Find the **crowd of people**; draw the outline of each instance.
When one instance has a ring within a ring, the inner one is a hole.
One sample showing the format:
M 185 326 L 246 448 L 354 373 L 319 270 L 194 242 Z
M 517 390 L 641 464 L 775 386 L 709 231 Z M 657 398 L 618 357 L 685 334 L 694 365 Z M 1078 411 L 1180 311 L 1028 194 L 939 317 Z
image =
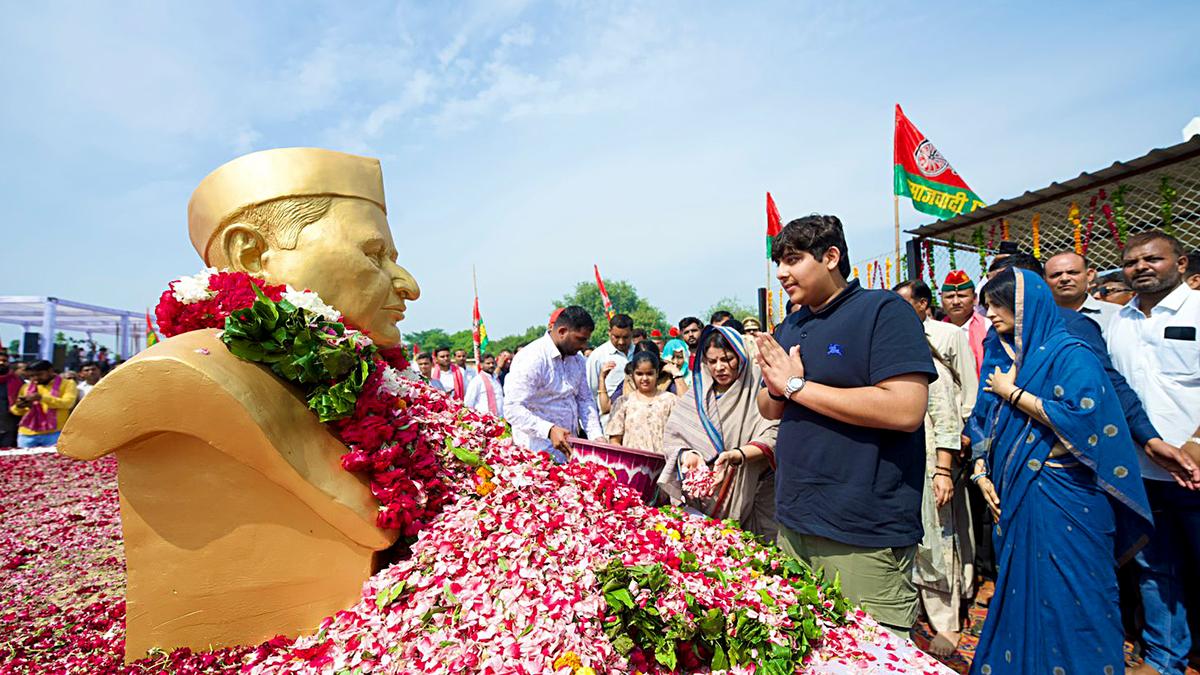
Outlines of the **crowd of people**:
M 104 361 L 78 361 L 78 370 L 67 368 L 60 373 L 48 360 L 14 361 L 7 349 L 0 348 L 0 448 L 31 448 L 55 446 L 65 422 L 71 411 L 91 390 L 107 372 L 107 349 Z
M 839 582 L 843 592 L 889 630 L 906 637 L 923 614 L 935 633 L 928 650 L 942 657 L 955 651 L 972 601 L 988 603 L 972 673 L 1113 673 L 1125 669 L 1123 641 L 1136 641 L 1142 658 L 1134 673 L 1182 674 L 1193 648 L 1200 555 L 1200 251 L 1186 252 L 1177 239 L 1156 229 L 1131 236 L 1122 251 L 1122 269 L 1099 276 L 1084 255 L 1064 250 L 1042 260 L 1008 247 L 995 256 L 980 283 L 952 270 L 936 291 L 917 278 L 883 291 L 863 288 L 851 275 L 844 230 L 837 217 L 814 215 L 790 221 L 772 243 L 778 281 L 789 299 L 786 317 L 768 333 L 755 317 L 684 317 L 668 333 L 640 328 L 624 313 L 609 317 L 606 342 L 592 350 L 593 317 L 581 306 L 556 309 L 543 336 L 517 349 L 469 361 L 466 351 L 441 347 L 414 356 L 412 376 L 476 409 L 506 419 L 516 442 L 568 462 L 574 438 L 605 442 L 663 455 L 657 500 L 737 523 Z M 14 364 L 0 351 L 1 446 L 53 446 L 71 409 L 104 376 L 105 364 L 89 361 L 60 374 L 46 361 Z M 975 598 L 984 581 L 996 589 L 990 599 Z
M 1184 673 L 1199 608 L 1193 571 L 1200 559 L 1200 256 L 1160 230 L 1133 235 L 1125 246 L 1121 270 L 1099 276 L 1084 256 L 1067 250 L 1042 259 L 1010 249 L 996 255 L 979 285 L 960 270 L 948 274 L 937 291 L 916 279 L 887 290 L 867 290 L 851 279 L 843 228 L 834 216 L 810 216 L 789 223 L 773 243 L 779 281 L 790 301 L 786 318 L 768 334 L 753 317 L 684 317 L 667 336 L 646 334 L 623 313 L 610 317 L 606 343 L 589 350 L 595 320 L 580 306 L 556 310 L 545 335 L 515 352 L 485 357 L 476 371 L 462 353 L 442 348 L 417 360 L 421 376 L 435 386 L 508 420 L 517 442 L 568 460 L 573 436 L 663 454 L 658 500 L 729 519 L 841 582 L 841 589 L 887 629 L 906 636 L 922 614 L 935 633 L 928 650 L 941 657 L 955 651 L 968 609 L 984 581 L 994 586 L 974 660 L 973 673 L 1113 673 L 1126 669 L 1122 645 L 1127 637 L 1140 646 L 1138 673 Z M 712 474 L 698 493 L 685 487 L 696 472 Z

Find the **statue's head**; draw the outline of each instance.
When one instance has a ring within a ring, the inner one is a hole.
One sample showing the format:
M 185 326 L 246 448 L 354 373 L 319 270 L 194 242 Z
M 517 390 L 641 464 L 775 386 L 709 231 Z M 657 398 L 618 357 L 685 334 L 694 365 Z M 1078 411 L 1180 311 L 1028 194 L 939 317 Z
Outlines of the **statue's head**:
M 396 263 L 397 251 L 387 222 L 381 171 L 378 160 L 315 148 L 285 148 L 248 154 L 221 166 L 204 179 L 193 194 L 189 206 L 189 226 L 192 243 L 207 265 L 255 274 L 269 282 L 311 290 L 343 314 L 348 323 L 363 330 L 382 346 L 395 345 L 401 337 L 395 324 L 403 318 L 406 301 L 418 299 L 420 290 L 412 276 Z

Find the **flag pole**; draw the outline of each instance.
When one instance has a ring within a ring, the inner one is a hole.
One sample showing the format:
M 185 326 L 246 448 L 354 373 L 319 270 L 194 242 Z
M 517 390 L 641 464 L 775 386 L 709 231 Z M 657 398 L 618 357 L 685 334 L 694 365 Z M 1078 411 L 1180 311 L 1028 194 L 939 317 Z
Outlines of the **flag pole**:
M 480 372 L 480 345 L 478 339 L 473 339 L 473 350 L 476 367 L 476 372 Z M 478 293 L 476 271 L 474 263 L 472 266 L 472 278 L 474 298 L 474 308 L 478 308 Z M 473 325 L 473 335 L 477 336 L 479 331 L 479 327 L 473 311 L 472 321 Z
M 900 241 L 901 237 L 900 232 L 899 209 L 899 196 L 894 194 L 893 196 L 894 202 L 894 225 L 895 247 L 895 258 L 897 269 L 899 271 L 899 266 L 901 245 Z
M 766 300 L 765 306 L 766 308 L 765 315 L 766 329 L 773 332 L 773 303 L 771 283 L 771 262 L 769 258 L 766 262 L 766 276 L 765 280 Z

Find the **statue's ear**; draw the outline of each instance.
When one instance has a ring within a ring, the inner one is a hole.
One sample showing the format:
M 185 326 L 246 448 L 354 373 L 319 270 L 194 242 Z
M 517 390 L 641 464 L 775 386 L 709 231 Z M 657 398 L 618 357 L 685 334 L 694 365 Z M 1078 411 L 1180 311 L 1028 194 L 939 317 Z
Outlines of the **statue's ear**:
M 233 223 L 223 230 L 219 243 L 230 268 L 234 271 L 252 274 L 258 274 L 262 271 L 263 263 L 263 255 L 268 251 L 268 246 L 264 238 L 256 229 L 241 223 Z

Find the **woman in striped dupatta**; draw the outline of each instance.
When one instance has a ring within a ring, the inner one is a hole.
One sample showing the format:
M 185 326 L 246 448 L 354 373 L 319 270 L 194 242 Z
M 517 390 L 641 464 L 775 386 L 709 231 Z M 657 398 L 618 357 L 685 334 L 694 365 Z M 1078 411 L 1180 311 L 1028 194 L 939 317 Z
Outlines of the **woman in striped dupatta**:
M 691 391 L 679 400 L 667 421 L 663 444 L 666 466 L 659 479 L 660 490 L 676 504 L 687 502 L 714 518 L 736 520 L 746 529 L 772 542 L 778 529 L 774 519 L 774 451 L 778 422 L 766 420 L 760 415 L 755 400 L 762 381 L 758 367 L 748 359 L 741 336 L 733 328 L 708 326 L 697 343 L 697 363 L 693 370 Z M 709 497 L 689 500 L 682 490 L 683 477 L 690 471 L 698 470 L 701 465 L 710 465 L 716 474 L 715 488 Z

